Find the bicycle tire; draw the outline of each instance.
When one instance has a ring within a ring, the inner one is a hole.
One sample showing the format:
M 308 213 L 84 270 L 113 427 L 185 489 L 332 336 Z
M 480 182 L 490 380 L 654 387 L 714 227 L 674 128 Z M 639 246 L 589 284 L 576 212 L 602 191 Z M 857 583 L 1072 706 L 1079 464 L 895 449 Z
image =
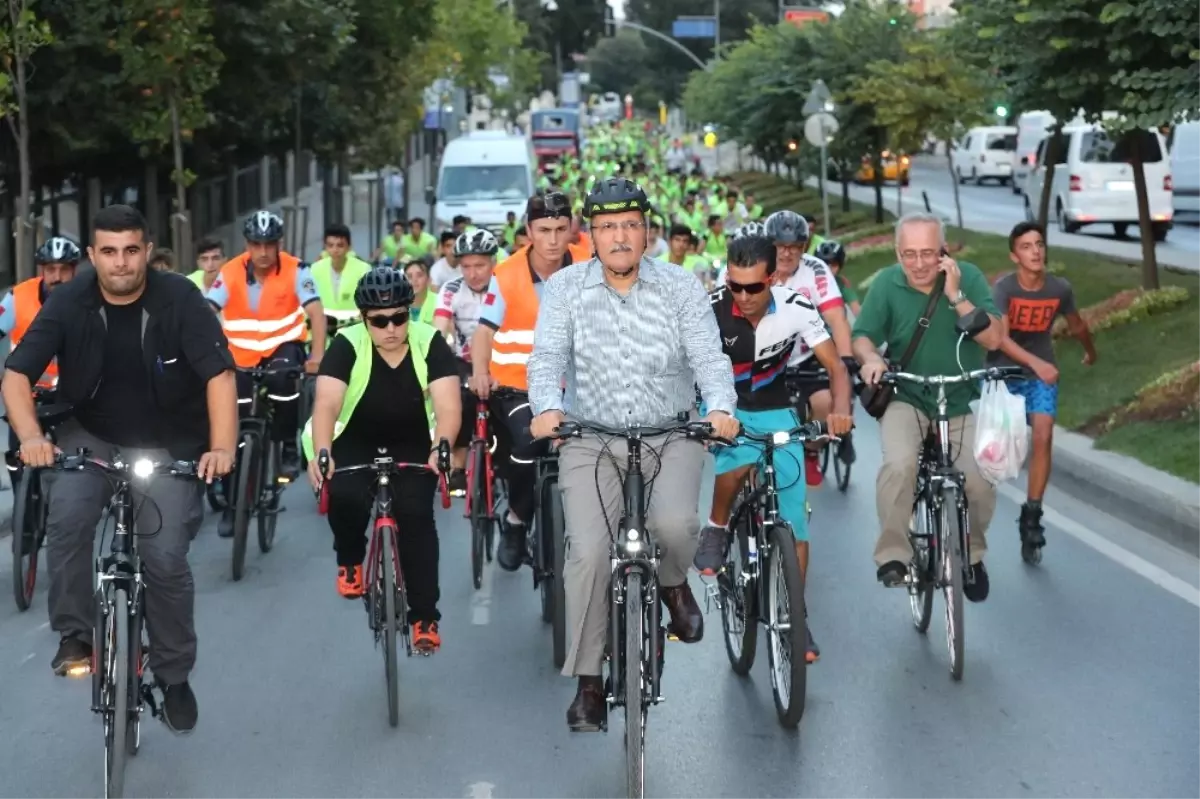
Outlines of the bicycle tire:
M 232 574 L 235 582 L 242 579 L 244 572 L 250 514 L 257 502 L 257 487 L 255 483 L 258 477 L 258 437 L 251 434 L 243 434 L 242 439 L 241 452 L 236 473 L 233 530 Z
M 730 545 L 730 554 L 721 573 L 717 578 L 717 584 L 721 594 L 721 617 L 726 652 L 734 673 L 744 677 L 750 673 L 756 657 L 758 633 L 757 603 L 758 585 L 757 578 L 748 574 L 749 564 L 749 544 L 750 513 L 748 509 L 742 516 Z M 742 629 L 740 636 L 731 626 L 739 611 L 741 615 Z M 747 572 L 745 583 L 739 586 L 740 574 Z
M 272 499 L 268 507 L 258 507 L 256 515 L 258 544 L 261 554 L 269 553 L 273 547 L 278 518 L 277 510 L 281 500 L 277 481 L 279 476 L 282 445 L 278 442 L 270 442 L 267 447 L 266 456 L 261 472 L 261 485 L 271 492 Z
M 381 561 L 378 565 L 381 577 L 377 581 L 377 588 L 382 594 L 383 617 L 382 621 L 383 643 L 383 654 L 385 662 L 385 675 L 389 724 L 393 727 L 398 726 L 399 699 L 398 693 L 397 614 L 397 606 L 395 565 L 397 561 L 395 553 L 395 529 L 385 526 L 379 529 L 378 533 L 381 537 Z
M 827 472 L 831 458 L 830 452 L 832 448 L 827 442 L 822 448 L 819 456 L 820 462 L 821 474 L 825 475 Z
M 473 587 L 477 590 L 481 589 L 484 563 L 487 529 L 492 523 L 487 505 L 487 485 L 486 455 L 484 445 L 476 444 L 472 452 L 471 508 L 470 513 L 471 537 L 471 554 L 470 561 Z
M 841 455 L 842 447 L 846 446 L 850 435 L 848 432 L 845 437 L 837 444 L 838 452 L 832 457 L 834 468 L 836 486 L 840 492 L 846 492 L 849 486 L 852 464 L 844 461 Z
M 125 771 L 127 757 L 126 742 L 128 726 L 128 703 L 129 659 L 127 653 L 121 653 L 121 641 L 126 642 L 125 649 L 129 638 L 128 594 L 124 587 L 116 586 L 113 590 L 107 625 L 110 635 L 108 646 L 112 649 L 106 653 L 112 669 L 107 668 L 104 676 L 111 706 L 106 706 L 104 713 L 108 716 L 106 735 L 106 778 L 105 793 L 106 799 L 114 799 L 123 795 Z
M 561 495 L 556 482 L 553 491 L 553 496 L 549 510 L 551 542 L 553 559 L 553 572 L 547 581 L 553 594 L 552 641 L 553 662 L 556 669 L 561 669 L 565 662 L 567 648 L 565 588 L 564 582 L 566 551 L 565 521 Z
M 223 512 L 228 506 L 227 498 L 224 491 L 219 491 L 218 486 L 221 482 L 223 478 L 216 478 L 213 482 L 206 485 L 206 497 L 208 505 L 213 512 Z M 232 481 L 226 480 L 225 490 L 228 490 L 228 483 Z
M 126 753 L 131 757 L 136 756 L 140 748 L 141 695 L 143 659 L 145 650 L 143 646 L 142 633 L 144 621 L 144 607 L 140 600 L 130 615 L 132 619 L 129 630 L 128 649 L 128 668 L 129 672 L 128 691 L 130 704 L 128 713 L 129 723 L 125 740 Z
M 942 534 L 943 594 L 946 607 L 946 628 L 951 677 L 955 680 L 961 680 L 963 674 L 965 645 L 963 576 L 964 568 L 961 545 L 961 521 L 957 508 L 958 492 L 956 488 L 944 489 L 940 511 L 940 530 Z
M 630 799 L 640 799 L 644 793 L 644 744 L 646 709 L 643 682 L 644 653 L 646 649 L 645 636 L 645 610 L 642 592 L 642 575 L 636 571 L 630 571 L 626 576 L 624 630 L 625 634 L 623 666 L 627 790 Z
M 14 498 L 12 515 L 11 536 L 14 599 L 19 610 L 24 612 L 31 606 L 36 586 L 37 566 L 41 540 L 44 535 L 43 515 L 38 490 L 38 471 L 25 468 L 19 481 L 14 487 Z M 28 529 L 32 523 L 33 529 Z
M 768 650 L 773 695 L 780 724 L 786 728 L 795 728 L 802 718 L 806 700 L 807 642 L 804 597 L 804 584 L 794 546 L 794 536 L 790 525 L 782 523 L 769 527 L 765 536 L 770 545 L 767 560 L 766 578 L 768 582 L 768 614 L 770 643 Z M 780 618 L 779 599 L 785 594 L 788 604 L 787 619 Z M 781 662 L 785 645 L 788 650 L 786 669 Z M 787 623 L 787 630 L 779 629 L 782 623 Z
M 930 547 L 930 543 L 937 540 L 939 533 L 937 528 L 938 520 L 932 514 L 926 496 L 922 495 L 915 502 L 910 524 L 909 540 L 913 555 L 908 566 L 910 584 L 909 588 L 910 610 L 915 629 L 922 634 L 927 632 L 932 616 L 933 597 L 936 589 L 936 574 L 932 561 L 935 549 Z M 916 530 L 923 530 L 923 535 L 917 535 Z
M 535 527 L 536 564 L 534 573 L 540 573 L 537 583 L 542 621 L 547 624 L 552 623 L 554 612 L 553 576 L 554 562 L 554 543 L 550 505 L 554 480 L 550 478 L 543 478 L 540 483 L 540 494 L 538 498 Z

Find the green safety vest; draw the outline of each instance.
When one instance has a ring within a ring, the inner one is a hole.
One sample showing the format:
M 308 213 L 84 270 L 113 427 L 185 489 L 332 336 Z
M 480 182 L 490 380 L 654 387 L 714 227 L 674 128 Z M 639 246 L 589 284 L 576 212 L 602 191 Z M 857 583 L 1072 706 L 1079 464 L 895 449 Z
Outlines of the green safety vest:
M 714 235 L 710 231 L 705 243 L 704 254 L 710 256 L 720 257 L 725 255 L 727 249 L 726 234 Z
M 380 247 L 384 255 L 390 260 L 394 261 L 399 251 L 400 243 L 396 238 L 389 234 L 382 241 Z
M 198 269 L 186 276 L 192 282 L 204 293 L 204 278 L 205 272 Z
M 312 277 L 326 316 L 332 317 L 341 323 L 357 318 L 360 314 L 354 299 L 355 290 L 360 279 L 373 268 L 351 251 L 347 255 L 336 293 L 334 289 L 332 258 L 325 257 L 313 264 L 310 269 Z
M 339 416 L 335 423 L 333 436 L 334 440 L 344 431 L 357 405 L 361 400 L 369 383 L 374 355 L 374 344 L 364 324 L 355 324 L 339 330 L 338 335 L 347 338 L 355 350 L 355 359 Z M 432 402 L 428 389 L 428 369 L 426 359 L 434 336 L 439 335 L 438 331 L 430 325 L 410 320 L 408 327 L 408 342 L 415 373 L 423 393 L 427 423 L 431 431 L 435 427 Z M 302 434 L 302 445 L 307 459 L 311 461 L 315 456 L 312 435 L 312 420 L 310 416 Z
M 428 253 L 432 254 L 437 244 L 437 240 L 428 232 L 422 231 L 421 235 L 419 240 L 414 240 L 410 233 L 403 234 L 399 243 L 399 247 L 403 250 L 406 255 L 411 258 L 418 258 Z
M 749 210 L 749 217 L 751 221 L 757 221 L 762 217 L 764 210 L 762 204 L 755 204 L 754 207 Z

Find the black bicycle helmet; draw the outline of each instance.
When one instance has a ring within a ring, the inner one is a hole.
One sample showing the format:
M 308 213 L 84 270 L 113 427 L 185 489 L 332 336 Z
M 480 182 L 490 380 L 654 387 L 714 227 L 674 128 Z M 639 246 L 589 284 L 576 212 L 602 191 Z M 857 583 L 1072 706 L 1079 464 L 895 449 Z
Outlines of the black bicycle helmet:
M 389 267 L 375 267 L 360 279 L 355 290 L 355 304 L 362 311 L 378 309 L 386 309 L 410 306 L 416 298 L 413 289 L 403 272 Z
M 246 219 L 243 230 L 246 240 L 252 242 L 274 242 L 279 241 L 283 238 L 284 230 L 283 220 L 276 214 L 268 210 L 259 210 Z
M 844 248 L 837 240 L 826 240 L 819 245 L 815 252 L 815 256 L 829 265 L 835 264 L 842 265 L 845 263 L 846 253 Z
M 638 184 L 628 178 L 612 177 L 597 182 L 584 201 L 583 216 L 590 219 L 597 215 L 633 211 L 650 212 L 651 208 L 647 195 Z
M 55 236 L 48 239 L 35 253 L 35 264 L 40 265 L 54 263 L 68 263 L 75 266 L 82 258 L 82 253 L 79 247 L 71 239 L 61 236 Z
M 467 255 L 473 255 L 494 256 L 499 248 L 498 242 L 492 233 L 484 228 L 462 233 L 457 239 L 454 248 L 454 253 L 457 258 Z
M 799 244 L 807 241 L 810 236 L 808 224 L 802 216 L 790 210 L 781 210 L 770 215 L 765 222 L 765 235 L 777 244 Z

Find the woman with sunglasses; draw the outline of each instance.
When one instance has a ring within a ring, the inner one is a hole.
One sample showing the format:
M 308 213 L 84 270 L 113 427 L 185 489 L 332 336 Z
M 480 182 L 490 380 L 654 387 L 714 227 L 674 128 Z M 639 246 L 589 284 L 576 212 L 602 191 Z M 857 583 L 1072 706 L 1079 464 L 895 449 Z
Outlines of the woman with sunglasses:
M 453 351 L 434 327 L 409 318 L 415 291 L 401 272 L 382 266 L 360 278 L 354 297 L 364 323 L 341 328 L 326 353 L 316 382 L 313 415 L 303 435 L 310 479 L 315 490 L 335 467 L 369 462 L 383 453 L 401 463 L 427 463 L 437 469 L 439 441 L 455 441 L 462 417 L 458 372 Z M 433 473 L 405 471 L 392 481 L 394 515 L 399 528 L 398 549 L 407 584 L 413 647 L 430 652 L 439 649 L 438 576 L 439 549 L 433 506 L 438 477 Z M 338 566 L 337 591 L 345 599 L 363 596 L 363 566 L 374 476 L 368 471 L 334 476 L 330 482 L 328 514 Z M 332 454 L 324 476 L 314 454 L 323 449 Z

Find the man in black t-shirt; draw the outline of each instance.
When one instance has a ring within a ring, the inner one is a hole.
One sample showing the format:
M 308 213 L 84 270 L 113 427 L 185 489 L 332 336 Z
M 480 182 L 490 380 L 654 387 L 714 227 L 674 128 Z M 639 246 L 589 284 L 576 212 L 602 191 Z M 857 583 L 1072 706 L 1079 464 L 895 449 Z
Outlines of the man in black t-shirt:
M 93 220 L 93 241 L 87 252 L 95 268 L 54 291 L 7 362 L 1 387 L 11 426 L 20 441 L 20 458 L 32 468 L 53 465 L 56 447 L 43 434 L 32 402 L 31 385 L 56 356 L 59 370 L 58 399 L 72 407 L 73 417 L 55 429 L 56 446 L 67 453 L 85 447 L 99 460 L 113 460 L 118 449 L 125 460 L 199 460 L 199 475 L 208 482 L 231 471 L 237 428 L 237 399 L 232 357 L 219 322 L 197 287 L 183 275 L 146 269 L 151 249 L 140 212 L 119 204 L 102 209 Z M 199 712 L 187 678 L 195 663 L 194 585 L 187 558 L 190 543 L 203 519 L 201 482 L 163 477 L 136 487 L 138 548 L 146 575 L 146 624 L 150 641 L 149 664 L 163 693 L 163 719 L 175 733 L 192 731 Z M 46 523 L 51 627 L 62 637 L 51 667 L 60 676 L 91 662 L 93 629 L 93 539 L 98 521 L 113 492 L 107 478 L 92 471 L 46 472 L 49 505 Z

